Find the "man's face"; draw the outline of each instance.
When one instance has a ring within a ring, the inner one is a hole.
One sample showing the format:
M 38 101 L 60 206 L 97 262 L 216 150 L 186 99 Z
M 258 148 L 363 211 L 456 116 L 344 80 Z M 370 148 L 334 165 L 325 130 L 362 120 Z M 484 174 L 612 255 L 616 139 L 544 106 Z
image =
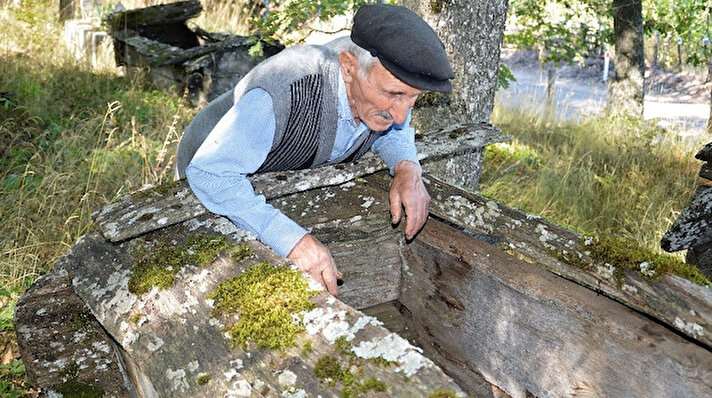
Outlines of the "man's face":
M 350 52 L 343 52 L 341 58 L 342 73 L 347 87 L 347 91 L 352 112 L 356 121 L 362 121 L 371 129 L 375 131 L 383 131 L 388 129 L 393 123 L 400 124 L 404 122 L 410 109 L 423 91 L 406 84 L 395 77 L 378 62 L 367 73 L 367 77 L 363 78 L 358 71 L 358 64 L 355 57 Z

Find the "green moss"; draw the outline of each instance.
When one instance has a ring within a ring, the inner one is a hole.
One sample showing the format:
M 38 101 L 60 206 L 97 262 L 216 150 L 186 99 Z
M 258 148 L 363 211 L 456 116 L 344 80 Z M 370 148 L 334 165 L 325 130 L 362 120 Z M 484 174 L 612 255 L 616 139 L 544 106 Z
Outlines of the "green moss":
M 345 336 L 339 336 L 334 342 L 335 352 L 341 355 L 351 359 L 356 358 L 356 357 L 352 350 L 353 345 L 349 342 Z
M 304 359 L 305 358 L 309 357 L 313 351 L 312 343 L 311 340 L 307 340 L 303 342 L 303 343 L 301 351 L 301 355 Z
M 211 374 L 207 373 L 199 375 L 199 376 L 197 380 L 198 385 L 202 386 L 203 385 L 207 384 L 211 379 Z
M 93 315 L 88 311 L 77 313 L 73 314 L 70 320 L 71 329 L 74 333 L 79 332 L 85 333 L 83 334 L 82 341 L 93 338 L 96 334 L 96 330 L 92 327 L 91 322 Z
M 315 305 L 309 299 L 315 292 L 309 290 L 307 281 L 303 278 L 300 272 L 284 267 L 275 267 L 265 261 L 249 268 L 239 276 L 224 282 L 209 296 L 215 301 L 211 316 L 239 313 L 239 321 L 225 328 L 233 345 L 241 347 L 246 350 L 249 342 L 255 342 L 258 348 L 283 349 L 296 345 L 295 336 L 305 331 L 304 326 L 299 322 L 294 322 L 294 316 L 300 312 L 313 309 Z
M 341 396 L 344 398 L 353 398 L 362 396 L 368 391 L 376 391 L 380 392 L 385 391 L 387 387 L 385 383 L 373 377 L 362 380 L 363 367 L 367 363 L 385 364 L 389 365 L 393 363 L 382 359 L 383 363 L 371 359 L 365 360 L 358 358 L 351 349 L 352 345 L 343 335 L 335 340 L 334 345 L 334 355 L 330 355 L 322 356 L 317 362 L 314 368 L 314 373 L 317 378 L 328 383 L 333 386 L 338 382 L 343 385 Z M 359 369 L 356 375 L 350 369 Z
M 341 360 L 335 356 L 322 356 L 316 363 L 313 371 L 315 376 L 322 381 L 328 380 L 329 384 L 333 386 L 337 382 L 345 383 L 349 380 L 353 383 L 354 376 L 349 370 L 348 366 L 344 367 L 341 366 Z
M 131 195 L 132 200 L 142 200 L 156 198 L 164 196 L 183 184 L 183 180 L 178 180 L 165 183 L 152 188 L 136 192 Z
M 430 0 L 429 5 L 430 5 L 430 9 L 432 13 L 437 14 L 441 12 L 442 10 L 442 0 Z
M 245 259 L 250 257 L 254 254 L 254 250 L 250 246 L 246 244 L 242 244 L 235 249 L 230 252 L 230 256 L 235 263 L 237 263 Z
M 65 398 L 98 398 L 103 396 L 104 391 L 89 384 L 79 382 L 74 379 L 71 379 L 53 389 Z
M 153 218 L 154 214 L 149 212 L 150 213 L 145 213 L 138 217 L 137 221 L 143 222 L 151 220 Z
M 84 312 L 78 313 L 73 314 L 70 322 L 71 326 L 71 330 L 75 332 L 82 331 L 86 331 L 89 329 L 91 320 L 93 316 L 88 310 Z
M 133 323 L 134 324 L 138 324 L 138 323 L 143 316 L 143 314 L 142 313 L 138 313 L 133 315 L 129 318 L 129 322 Z
M 636 270 L 644 277 L 649 280 L 658 278 L 665 274 L 673 274 L 689 280 L 700 285 L 709 285 L 710 281 L 695 267 L 685 263 L 672 256 L 655 253 L 648 249 L 642 247 L 630 240 L 608 237 L 599 237 L 598 241 L 588 247 L 591 257 L 594 262 L 602 264 L 607 263 L 615 266 L 614 276 L 621 286 L 626 270 Z M 648 270 L 655 271 L 648 274 L 641 272 L 642 263 L 648 263 Z
M 457 396 L 455 392 L 450 390 L 439 390 L 428 396 L 430 397 L 427 398 L 457 398 Z
M 693 265 L 687 264 L 672 256 L 656 253 L 639 245 L 635 242 L 627 239 L 608 237 L 600 237 L 596 239 L 584 238 L 582 242 L 585 248 L 590 254 L 592 265 L 574 254 L 555 252 L 555 257 L 567 263 L 589 271 L 593 270 L 593 264 L 599 265 L 610 264 L 613 268 L 613 278 L 617 283 L 619 287 L 623 284 L 626 271 L 631 270 L 636 271 L 644 278 L 648 280 L 655 280 L 665 274 L 673 274 L 704 286 L 710 285 L 710 281 Z M 641 264 L 647 264 L 647 272 L 642 271 Z M 586 244 L 587 239 L 591 242 Z
M 176 274 L 186 265 L 190 264 L 203 267 L 207 266 L 218 256 L 221 251 L 233 248 L 234 244 L 228 242 L 224 236 L 194 235 L 186 238 L 185 244 L 174 246 L 170 243 L 165 241 L 158 241 L 154 247 L 141 246 L 136 248 L 136 261 L 132 268 L 132 274 L 128 283 L 129 292 L 139 295 L 149 291 L 155 286 L 161 289 L 172 286 Z

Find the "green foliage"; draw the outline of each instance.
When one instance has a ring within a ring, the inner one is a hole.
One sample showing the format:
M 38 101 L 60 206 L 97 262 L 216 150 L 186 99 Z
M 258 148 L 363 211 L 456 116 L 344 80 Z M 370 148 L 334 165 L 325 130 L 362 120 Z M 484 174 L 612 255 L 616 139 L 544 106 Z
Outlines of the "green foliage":
M 271 44 L 278 42 L 288 45 L 302 42 L 312 33 L 319 30 L 313 27 L 319 22 L 326 21 L 336 16 L 345 15 L 353 13 L 361 6 L 369 2 L 365 0 L 322 0 L 318 1 L 296 0 L 288 0 L 276 3 L 274 7 L 257 12 L 253 11 L 260 7 L 251 6 L 251 12 L 253 16 L 249 21 L 249 31 L 255 35 L 255 41 L 250 51 L 251 56 L 262 56 L 262 43 L 257 38 Z M 395 3 L 395 1 L 388 1 L 385 3 Z
M 25 373 L 25 367 L 22 360 L 14 360 L 8 364 L 0 365 L 0 396 L 8 398 L 26 397 L 29 393 L 25 388 L 26 388 L 24 381 Z
M 235 245 L 228 242 L 224 236 L 193 235 L 186 238 L 185 244 L 176 246 L 171 241 L 159 240 L 150 245 L 144 245 L 136 247 L 135 256 L 136 260 L 132 268 L 132 274 L 128 283 L 129 291 L 138 295 L 148 292 L 154 287 L 161 289 L 172 287 L 176 275 L 185 265 L 192 265 L 202 267 L 208 266 L 222 251 L 232 249 Z
M 585 2 L 580 2 L 568 0 L 549 0 L 545 1 L 525 0 L 514 0 L 509 3 L 508 17 L 509 33 L 505 34 L 505 43 L 512 44 L 519 48 L 535 48 L 540 50 L 540 62 L 544 63 L 551 62 L 558 66 L 566 63 L 570 64 L 576 61 L 581 62 L 586 55 L 594 48 L 602 46 L 601 38 L 605 36 L 605 32 L 611 30 L 612 22 L 608 19 L 609 13 L 606 2 L 600 0 Z
M 676 42 L 678 37 L 683 39 L 682 48 L 687 55 L 682 61 L 696 66 L 706 64 L 712 55 L 710 47 L 703 46 L 703 38 L 711 39 L 710 28 L 710 15 L 712 8 L 712 3 L 705 0 L 658 0 L 651 2 L 644 2 L 644 26 L 646 33 L 651 34 L 657 30 L 660 34 L 663 45 L 670 50 L 663 55 L 667 64 L 676 63 Z
M 287 267 L 276 267 L 265 261 L 250 267 L 240 275 L 222 283 L 209 297 L 215 301 L 211 315 L 217 317 L 229 314 L 239 314 L 238 321 L 226 327 L 226 331 L 229 335 L 233 345 L 247 350 L 250 342 L 255 342 L 258 348 L 285 349 L 296 345 L 296 336 L 305 330 L 297 314 L 315 307 L 309 299 L 315 292 L 308 290 L 308 284 L 299 271 L 292 270 Z
M 497 79 L 495 89 L 497 90 L 501 88 L 506 89 L 508 88 L 511 82 L 516 82 L 516 79 L 508 67 L 504 63 L 500 63 L 498 68 Z

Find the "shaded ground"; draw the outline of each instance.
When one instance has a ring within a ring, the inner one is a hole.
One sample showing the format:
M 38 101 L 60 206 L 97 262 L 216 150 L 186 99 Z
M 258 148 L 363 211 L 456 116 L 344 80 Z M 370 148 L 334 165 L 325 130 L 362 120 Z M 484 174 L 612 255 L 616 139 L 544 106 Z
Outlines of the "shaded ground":
M 649 69 L 646 73 L 646 82 L 647 88 L 644 109 L 644 119 L 649 120 L 656 119 L 657 123 L 664 127 L 679 126 L 681 136 L 698 136 L 704 133 L 710 110 L 710 92 L 712 82 L 705 83 L 704 76 L 658 71 L 652 75 Z M 555 88 L 556 100 L 556 115 L 561 118 L 575 120 L 583 117 L 602 113 L 605 107 L 607 94 L 606 85 L 602 78 L 603 72 L 603 59 L 589 59 L 583 67 L 575 66 L 563 66 L 557 72 Z M 547 72 L 538 64 L 536 52 L 502 50 L 502 60 L 510 69 L 517 80 L 506 89 L 500 89 L 496 95 L 496 100 L 503 105 L 525 107 L 543 113 L 545 109 Z

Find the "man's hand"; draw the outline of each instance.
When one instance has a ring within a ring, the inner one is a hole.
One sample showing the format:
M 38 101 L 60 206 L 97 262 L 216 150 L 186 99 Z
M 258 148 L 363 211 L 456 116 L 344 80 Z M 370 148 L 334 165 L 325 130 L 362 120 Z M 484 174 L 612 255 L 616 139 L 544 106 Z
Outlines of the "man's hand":
M 421 179 L 421 168 L 416 164 L 410 161 L 400 161 L 394 168 L 394 178 L 391 185 L 389 197 L 390 206 L 390 210 L 392 217 L 392 223 L 396 224 L 400 221 L 403 206 L 407 217 L 405 229 L 405 235 L 407 239 L 412 239 L 415 235 L 423 226 L 427 219 L 430 197 Z
M 337 269 L 335 263 L 329 250 L 318 240 L 310 234 L 305 234 L 299 241 L 290 252 L 287 256 L 300 270 L 312 276 L 315 280 L 323 285 L 332 295 L 337 296 L 337 279 L 341 279 L 343 276 Z

